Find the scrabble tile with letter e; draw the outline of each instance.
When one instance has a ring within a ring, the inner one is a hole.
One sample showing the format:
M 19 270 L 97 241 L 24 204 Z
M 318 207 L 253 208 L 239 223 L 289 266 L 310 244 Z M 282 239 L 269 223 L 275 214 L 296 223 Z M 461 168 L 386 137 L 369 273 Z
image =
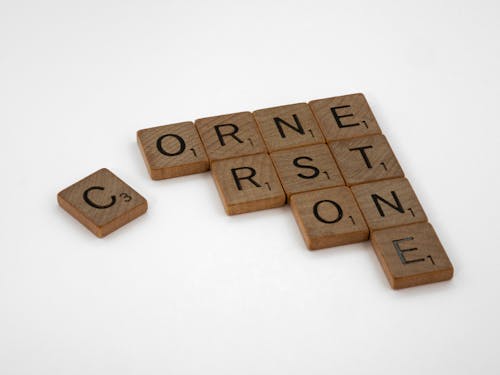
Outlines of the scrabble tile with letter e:
M 344 185 L 344 180 L 326 144 L 318 144 L 316 145 L 306 146 L 285 150 L 275 152 L 270 154 L 288 198 L 293 194 L 313 190 Z
M 153 180 L 165 179 L 203 172 L 209 170 L 209 162 L 203 146 L 196 129 L 192 122 L 179 123 L 139 130 L 137 133 L 137 141 L 150 175 Z
M 212 161 L 266 152 L 266 149 L 254 118 L 251 112 L 240 112 L 231 114 L 209 117 L 196 120 L 195 123 L 210 160 Z
M 227 214 L 231 215 L 260 210 L 281 206 L 285 204 L 285 195 L 271 160 L 267 154 L 258 154 L 254 155 L 216 161 L 212 163 L 212 174 Z
M 145 199 L 128 185 L 107 169 L 103 168 L 79 181 L 60 192 L 57 197 L 59 205 L 96 235 L 99 237 L 103 237 L 136 218 L 146 212 L 147 208 L 147 203 Z
M 406 178 L 398 178 L 352 186 L 352 191 L 371 231 L 409 224 L 428 221 L 426 215 L 417 197 L 410 184 Z
M 432 226 L 428 222 L 381 230 L 373 232 L 371 236 L 371 242 L 386 275 L 392 287 L 397 289 L 452 279 L 453 273 L 453 267 Z
M 309 104 L 328 142 L 333 141 L 382 133 L 379 126 L 363 94 L 354 94 L 323 99 L 313 100 Z
M 352 193 L 348 187 L 337 187 L 307 192 L 292 195 L 290 203 L 295 218 L 308 248 L 312 250 L 364 241 L 369 238 L 369 231 Z
M 333 154 L 346 181 L 347 185 L 353 185 L 373 181 L 399 177 L 404 177 L 404 173 L 399 164 L 385 136 L 381 135 L 372 135 L 374 136 L 361 137 L 329 143 Z
M 299 103 L 258 110 L 254 112 L 254 115 L 267 147 L 268 151 L 271 152 L 289 148 L 320 143 L 324 143 L 324 138 L 318 125 L 310 109 L 306 103 Z

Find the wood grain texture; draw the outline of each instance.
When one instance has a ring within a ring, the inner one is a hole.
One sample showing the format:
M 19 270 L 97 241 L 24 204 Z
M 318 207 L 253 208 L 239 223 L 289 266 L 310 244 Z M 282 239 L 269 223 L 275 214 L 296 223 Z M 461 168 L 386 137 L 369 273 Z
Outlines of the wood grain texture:
M 266 152 L 266 148 L 263 141 L 254 118 L 251 112 L 241 112 L 231 114 L 209 117 L 196 120 L 195 125 L 199 133 L 209 158 L 212 161 Z
M 351 188 L 356 200 L 371 231 L 427 221 L 427 217 L 417 197 L 410 184 L 406 178 L 398 178 L 352 186 Z
M 174 124 L 154 127 L 137 131 L 137 141 L 150 175 L 153 180 L 165 179 L 203 172 L 209 170 L 209 161 L 195 126 L 192 122 L 184 122 Z
M 384 135 L 372 135 L 374 136 L 361 137 L 329 143 L 329 145 L 346 182 L 348 186 L 362 183 L 400 177 L 404 177 L 404 173 L 387 140 Z
M 363 93 L 358 93 L 349 95 L 313 100 L 309 104 L 323 132 L 327 141 L 333 141 L 382 133 Z
M 288 199 L 293 194 L 313 190 L 344 185 L 344 180 L 326 144 L 317 144 L 315 145 L 307 146 L 274 152 L 270 154 Z
M 58 193 L 57 198 L 59 205 L 85 226 L 98 237 L 103 237 L 117 229 L 141 215 L 145 213 L 147 209 L 147 201 L 139 194 L 128 185 L 107 169 L 103 168 L 79 181 Z
M 452 278 L 454 269 L 441 243 L 432 226 L 428 223 L 421 223 L 372 232 L 371 241 L 374 249 L 392 288 L 397 289 L 448 280 Z
M 324 138 L 320 129 L 309 107 L 306 103 L 299 103 L 258 110 L 253 113 L 265 142 L 269 152 L 296 147 L 320 143 L 324 143 Z
M 212 173 L 218 190 L 227 215 L 231 215 L 278 207 L 285 204 L 285 195 L 271 160 L 267 154 L 253 155 L 230 159 L 226 159 L 213 162 L 212 167 Z
M 358 206 L 348 186 L 332 188 L 296 194 L 291 196 L 290 204 L 296 221 L 308 248 L 312 250 L 336 246 L 368 240 L 369 236 L 369 231 Z

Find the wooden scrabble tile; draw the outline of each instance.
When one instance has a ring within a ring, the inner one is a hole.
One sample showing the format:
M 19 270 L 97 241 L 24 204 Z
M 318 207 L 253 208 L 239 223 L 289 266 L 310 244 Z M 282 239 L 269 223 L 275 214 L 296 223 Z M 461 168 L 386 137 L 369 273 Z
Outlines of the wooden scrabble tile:
M 272 152 L 284 149 L 320 143 L 324 143 L 324 138 L 318 125 L 310 109 L 306 103 L 299 103 L 258 110 L 254 111 L 254 115 L 269 152 Z
M 410 184 L 406 178 L 398 178 L 352 186 L 351 188 L 367 223 L 371 231 L 409 224 L 427 221 L 427 217 L 416 196 Z
M 344 185 L 344 181 L 336 164 L 326 144 L 319 144 L 274 152 L 270 154 L 288 199 L 291 194 L 331 187 Z
M 103 237 L 117 229 L 141 215 L 145 213 L 147 209 L 147 201 L 139 194 L 128 185 L 107 169 L 103 168 L 79 181 L 58 193 L 57 198 L 59 205 L 96 235 L 96 236 Z
M 227 214 L 231 215 L 266 209 L 277 207 L 285 204 L 285 195 L 270 158 L 267 154 L 256 154 L 237 158 L 220 160 L 212 163 L 212 173 Z
M 329 145 L 345 180 L 347 185 L 351 185 L 373 181 L 399 177 L 404 177 L 404 173 L 399 164 L 385 136 L 381 135 L 371 135 L 373 136 L 362 137 L 329 143 Z
M 137 141 L 150 175 L 153 180 L 163 179 L 203 172 L 209 170 L 209 161 L 195 126 L 192 122 L 185 122 L 139 130 L 137 133 Z
M 312 250 L 358 242 L 367 240 L 369 237 L 369 231 L 357 204 L 354 199 L 353 195 L 348 187 L 337 187 L 296 194 L 292 195 L 290 204 L 295 218 L 308 248 Z
M 371 241 L 374 249 L 392 288 L 397 289 L 448 280 L 452 278 L 454 270 L 450 261 L 432 226 L 428 223 L 421 223 L 372 232 Z
M 195 123 L 210 160 L 211 161 L 266 152 L 266 149 L 254 118 L 251 112 L 236 113 L 204 118 L 196 120 Z
M 327 141 L 332 141 L 382 133 L 379 126 L 363 94 L 354 94 L 323 99 L 313 100 L 309 104 L 323 132 Z

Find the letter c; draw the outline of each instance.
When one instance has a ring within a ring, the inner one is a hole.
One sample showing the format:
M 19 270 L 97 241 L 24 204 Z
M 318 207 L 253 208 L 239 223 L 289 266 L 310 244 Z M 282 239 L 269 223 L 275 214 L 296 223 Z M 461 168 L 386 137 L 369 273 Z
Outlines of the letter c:
M 93 202 L 88 196 L 90 191 L 95 190 L 104 190 L 104 188 L 100 186 L 93 186 L 84 191 L 83 196 L 84 201 L 89 205 L 95 208 L 100 209 L 104 209 L 108 208 L 112 206 L 116 203 L 116 199 L 115 195 L 111 195 L 111 201 L 109 204 L 105 205 L 99 205 Z

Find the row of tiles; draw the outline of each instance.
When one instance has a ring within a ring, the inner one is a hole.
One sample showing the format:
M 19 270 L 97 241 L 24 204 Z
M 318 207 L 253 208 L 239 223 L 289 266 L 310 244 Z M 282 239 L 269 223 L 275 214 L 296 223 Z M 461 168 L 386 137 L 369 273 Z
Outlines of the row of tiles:
M 258 110 L 254 112 L 241 112 L 199 119 L 194 122 L 185 122 L 143 129 L 137 132 L 138 143 L 152 179 L 162 179 L 206 171 L 210 168 L 210 163 L 219 160 L 267 152 L 272 153 L 282 150 L 373 135 L 382 133 L 365 98 L 361 93 L 317 100 L 306 103 L 293 104 Z M 365 156 L 366 149 L 359 145 L 358 152 Z M 383 137 L 376 142 L 385 142 Z M 361 183 L 354 178 L 352 183 Z

